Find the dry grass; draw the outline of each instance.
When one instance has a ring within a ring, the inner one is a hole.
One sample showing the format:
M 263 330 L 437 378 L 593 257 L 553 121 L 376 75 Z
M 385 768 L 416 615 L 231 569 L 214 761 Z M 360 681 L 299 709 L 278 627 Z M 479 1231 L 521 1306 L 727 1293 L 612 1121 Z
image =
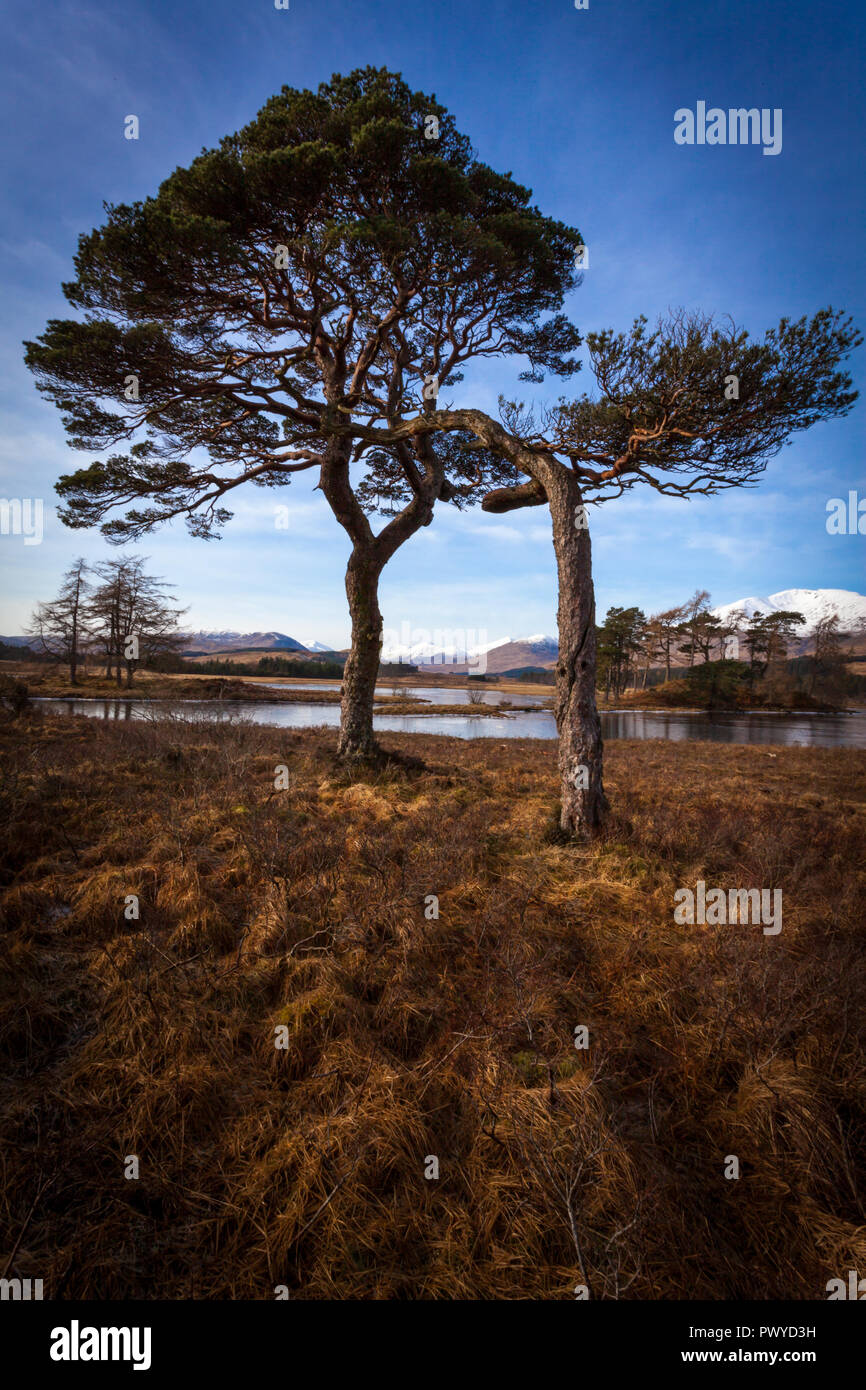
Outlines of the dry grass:
M 317 689 L 305 691 L 290 687 L 270 688 L 256 678 L 244 681 L 235 677 L 161 674 L 145 671 L 136 673 L 132 687 L 107 679 L 103 673 L 92 671 L 80 674 L 76 686 L 71 685 L 65 668 L 29 671 L 22 666 L 11 674 L 24 681 L 31 697 L 76 699 L 93 698 L 116 700 L 175 700 L 181 699 L 319 703 L 340 703 L 339 690 Z
M 824 1298 L 826 1279 L 866 1265 L 864 982 L 862 931 L 865 753 L 651 742 L 609 744 L 607 783 L 616 814 L 593 849 L 564 848 L 544 833 L 556 806 L 554 745 L 386 736 L 387 749 L 416 756 L 351 782 L 333 764 L 333 732 L 47 719 L 2 726 L 4 972 L 0 994 L 3 1261 L 14 1275 L 44 1278 L 47 1298 L 273 1298 L 276 1284 L 303 1298 L 569 1298 L 580 1281 L 598 1298 Z M 783 888 L 784 930 L 673 925 L 673 891 L 700 878 L 712 885 Z M 740 1181 L 724 1180 L 725 1155 L 740 1156 Z M 140 920 L 123 919 L 126 895 L 140 896 Z M 572 1046 L 575 1025 L 590 1027 L 589 1051 Z M 290 790 L 274 791 L 276 764 L 289 767 Z M 140 1179 L 123 1177 L 127 1154 L 139 1155 Z M 438 895 L 439 920 L 425 917 L 426 895 Z M 429 1155 L 439 1158 L 439 1181 L 424 1179 Z M 282 1024 L 290 1046 L 273 1046 Z

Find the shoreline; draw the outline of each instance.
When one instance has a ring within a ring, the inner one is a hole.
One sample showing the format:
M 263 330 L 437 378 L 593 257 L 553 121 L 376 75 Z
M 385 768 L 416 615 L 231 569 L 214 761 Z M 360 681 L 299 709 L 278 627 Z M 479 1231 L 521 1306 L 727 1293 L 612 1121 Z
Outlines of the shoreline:
M 53 700 L 69 702 L 118 702 L 158 704 L 235 703 L 340 704 L 340 692 L 307 690 L 263 696 L 237 693 L 200 695 L 153 695 L 136 690 L 124 689 L 117 693 L 84 694 L 67 692 L 45 695 L 29 694 L 33 702 Z M 863 707 L 842 707 L 830 709 L 793 709 L 784 707 L 758 708 L 706 708 L 698 706 L 612 706 L 598 705 L 599 715 L 698 715 L 707 718 L 769 716 L 793 718 L 815 718 L 863 714 Z M 545 705 L 439 705 L 423 700 L 411 701 L 395 696 L 376 697 L 373 709 L 383 713 L 422 715 L 434 713 L 458 713 L 462 716 L 479 715 L 506 717 L 518 713 L 553 713 L 552 707 Z

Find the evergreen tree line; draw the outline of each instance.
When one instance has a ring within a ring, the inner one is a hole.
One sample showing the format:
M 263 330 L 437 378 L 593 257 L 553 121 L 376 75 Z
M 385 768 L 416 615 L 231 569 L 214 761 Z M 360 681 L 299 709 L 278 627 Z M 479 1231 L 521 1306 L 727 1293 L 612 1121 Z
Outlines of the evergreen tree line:
M 602 625 L 596 629 L 598 657 L 598 689 L 614 699 L 629 689 L 647 689 L 680 676 L 723 703 L 743 692 L 776 698 L 798 690 L 816 698 L 835 699 L 860 691 L 864 680 L 848 672 L 847 664 L 855 655 L 848 644 L 855 634 L 843 632 L 837 613 L 819 619 L 805 636 L 814 650 L 791 661 L 788 653 L 804 640 L 798 631 L 806 621 L 803 614 L 793 609 L 749 616 L 739 608 L 721 619 L 710 611 L 711 595 L 705 590 L 698 590 L 685 603 L 648 616 L 639 607 L 610 607 Z
M 331 659 L 297 659 L 281 656 L 265 656 L 255 661 L 236 662 L 225 658 L 215 658 L 203 661 L 181 663 L 180 669 L 201 674 L 224 676 L 251 676 L 302 677 L 340 680 L 344 668 L 340 661 Z

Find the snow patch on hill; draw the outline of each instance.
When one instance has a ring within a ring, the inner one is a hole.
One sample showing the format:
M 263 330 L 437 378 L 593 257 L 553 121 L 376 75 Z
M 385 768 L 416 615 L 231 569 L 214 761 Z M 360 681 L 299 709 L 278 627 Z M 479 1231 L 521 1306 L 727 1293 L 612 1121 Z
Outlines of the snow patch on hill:
M 713 609 L 714 615 L 724 619 L 737 610 L 743 610 L 749 620 L 759 613 L 766 614 L 787 610 L 804 614 L 805 622 L 796 629 L 803 636 L 821 619 L 837 613 L 841 631 L 851 632 L 866 624 L 866 597 L 854 591 L 838 589 L 822 589 L 816 590 L 795 588 L 776 592 L 766 597 L 751 596 Z

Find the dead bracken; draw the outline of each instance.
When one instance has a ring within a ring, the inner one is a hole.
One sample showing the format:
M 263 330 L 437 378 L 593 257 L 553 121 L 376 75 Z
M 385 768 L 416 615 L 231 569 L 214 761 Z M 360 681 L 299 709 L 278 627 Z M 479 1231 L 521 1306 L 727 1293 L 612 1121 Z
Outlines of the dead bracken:
M 612 817 L 591 847 L 555 843 L 557 768 L 551 744 L 387 735 L 378 767 L 351 773 L 334 758 L 333 732 L 22 716 L 0 725 L 3 951 L 0 1021 L 4 1225 L 16 1247 L 14 1277 L 44 1279 L 46 1298 L 272 1299 L 278 1287 L 293 1298 L 573 1298 L 578 1283 L 595 1299 L 822 1298 L 830 1275 L 866 1266 L 862 907 L 866 752 L 622 741 L 607 750 Z M 673 922 L 674 889 L 701 880 L 724 887 L 772 882 L 785 892 L 785 931 L 769 938 L 747 925 L 688 927 Z M 274 765 L 287 766 L 286 791 L 274 791 Z M 727 1156 L 738 1156 L 739 1180 L 724 1179 Z M 138 919 L 124 917 L 128 897 L 139 900 Z

